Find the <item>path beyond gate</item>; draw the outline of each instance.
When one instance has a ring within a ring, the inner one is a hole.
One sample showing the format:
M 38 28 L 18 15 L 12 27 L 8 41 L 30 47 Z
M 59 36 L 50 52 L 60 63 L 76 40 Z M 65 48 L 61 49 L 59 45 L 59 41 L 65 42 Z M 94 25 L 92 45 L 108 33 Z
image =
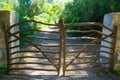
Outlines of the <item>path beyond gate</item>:
M 48 24 L 32 20 L 27 20 L 29 21 L 20 22 L 9 27 L 3 26 L 5 35 L 5 38 L 7 50 L 7 73 L 10 73 L 14 71 L 27 70 L 47 71 L 55 71 L 58 75 L 62 75 L 65 76 L 67 72 L 75 71 L 88 70 L 112 70 L 114 66 L 115 53 L 116 33 L 116 26 L 112 29 L 100 23 L 94 22 L 87 22 L 68 24 L 65 23 L 61 20 L 59 20 L 59 23 L 55 24 Z M 28 23 L 35 25 L 44 26 L 42 25 L 50 26 L 54 26 L 58 28 L 57 30 L 53 31 L 43 31 L 36 29 L 32 29 L 30 31 L 28 27 L 32 27 L 30 26 L 32 25 L 26 26 L 26 30 L 22 30 L 13 32 L 10 31 L 14 28 L 18 28 L 19 25 L 21 29 L 23 27 L 20 25 L 25 25 Z M 98 27 L 110 32 L 110 34 L 106 34 L 101 32 L 102 31 L 94 30 L 84 30 L 85 25 L 86 26 L 93 26 Z M 74 29 L 70 30 L 66 30 L 66 28 L 70 28 L 71 27 L 83 27 L 83 30 L 78 30 Z M 19 36 L 19 34 L 25 35 L 29 33 L 27 32 L 32 33 L 28 36 Z M 25 44 L 15 44 L 19 42 L 20 41 Z M 109 45 L 100 44 L 103 42 L 108 44 Z M 48 38 L 42 35 L 46 35 L 51 37 Z M 42 68 L 38 66 L 43 66 Z M 37 67 L 35 66 L 33 65 L 37 65 Z

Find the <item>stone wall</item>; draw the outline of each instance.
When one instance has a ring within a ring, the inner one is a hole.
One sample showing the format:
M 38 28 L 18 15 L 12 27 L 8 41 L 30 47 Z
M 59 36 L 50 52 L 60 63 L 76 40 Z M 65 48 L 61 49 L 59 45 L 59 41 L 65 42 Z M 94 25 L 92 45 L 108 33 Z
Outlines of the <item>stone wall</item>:
M 120 13 L 109 13 L 109 14 L 107 14 L 104 16 L 104 23 L 102 23 L 112 29 L 114 26 L 117 26 L 118 27 L 118 31 L 117 31 L 118 33 L 117 33 L 117 41 L 116 41 L 116 53 L 114 53 L 117 56 L 115 57 L 115 67 L 116 67 L 116 65 L 120 64 Z M 103 33 L 105 33 L 105 34 L 111 34 L 111 32 L 107 30 L 103 29 Z M 108 44 L 103 42 L 101 43 L 102 45 L 106 45 L 111 47 L 111 45 Z M 105 51 L 111 52 L 109 49 L 101 48 L 101 50 L 105 50 Z M 111 41 L 112 42 L 112 39 L 108 38 L 106 40 Z M 110 57 L 109 55 L 106 54 L 104 54 L 105 56 Z M 100 53 L 103 54 L 103 53 Z M 117 53 L 117 54 L 116 54 Z
M 108 14 L 107 13 L 104 17 L 104 19 L 103 24 L 110 28 L 111 29 L 113 29 L 113 25 L 112 20 L 113 20 L 113 16 L 111 16 Z M 103 28 L 102 32 L 105 34 L 110 35 L 112 32 L 105 28 Z M 103 46 L 107 46 L 111 47 L 111 44 L 107 43 L 109 42 L 102 41 L 101 44 Z M 101 48 L 102 51 L 112 52 L 111 49 L 106 48 L 102 47 Z M 108 54 L 103 52 L 99 53 L 103 56 L 108 57 L 112 57 Z M 110 37 L 105 38 L 106 41 L 112 42 L 112 38 Z M 105 62 L 107 60 L 101 59 L 102 62 Z M 106 36 L 101 36 L 104 37 Z
M 18 14 L 14 12 L 6 11 L 0 11 L 0 66 L 3 65 L 5 65 L 7 60 L 6 57 L 7 56 L 6 51 L 5 42 L 3 29 L 2 28 L 4 22 L 6 25 L 6 27 L 8 27 L 13 24 L 18 22 Z M 20 29 L 17 29 L 19 28 L 15 29 L 12 29 L 12 32 L 14 32 Z M 19 44 L 18 41 L 17 44 Z M 15 44 L 15 43 L 14 42 L 14 44 Z

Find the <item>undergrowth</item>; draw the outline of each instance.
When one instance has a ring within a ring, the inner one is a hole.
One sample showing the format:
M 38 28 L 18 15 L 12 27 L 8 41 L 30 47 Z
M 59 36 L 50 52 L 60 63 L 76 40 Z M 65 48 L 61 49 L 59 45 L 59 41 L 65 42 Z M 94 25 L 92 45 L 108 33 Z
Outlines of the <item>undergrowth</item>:
M 6 73 L 6 66 L 0 66 L 0 75 L 2 75 Z

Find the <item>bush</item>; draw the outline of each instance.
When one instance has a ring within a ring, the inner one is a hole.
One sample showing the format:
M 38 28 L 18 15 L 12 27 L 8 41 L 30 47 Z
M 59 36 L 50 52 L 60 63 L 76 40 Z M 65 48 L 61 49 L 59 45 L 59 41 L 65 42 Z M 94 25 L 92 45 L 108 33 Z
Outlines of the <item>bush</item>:
M 1 75 L 5 74 L 7 69 L 6 70 L 6 66 L 1 66 L 0 69 L 0 75 Z
M 116 64 L 115 68 L 115 72 L 116 71 L 118 76 L 120 76 L 120 64 Z

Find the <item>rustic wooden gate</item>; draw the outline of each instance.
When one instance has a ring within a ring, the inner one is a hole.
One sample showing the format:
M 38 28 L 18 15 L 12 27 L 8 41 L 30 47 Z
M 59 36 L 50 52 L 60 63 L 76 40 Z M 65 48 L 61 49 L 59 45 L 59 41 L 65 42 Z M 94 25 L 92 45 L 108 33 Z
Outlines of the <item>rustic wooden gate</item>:
M 48 24 L 32 20 L 28 20 L 28 21 L 21 22 L 13 25 L 9 27 L 3 26 L 4 30 L 6 44 L 7 52 L 7 73 L 8 73 L 12 70 L 31 70 L 50 71 L 55 71 L 59 74 L 58 75 L 65 75 L 67 71 L 75 71 L 88 70 L 107 69 L 113 69 L 114 65 L 115 52 L 116 34 L 116 27 L 115 27 L 112 29 L 111 29 L 104 25 L 100 23 L 94 22 L 87 22 L 70 24 L 66 24 L 61 20 L 59 20 L 59 23 L 55 24 Z M 58 30 L 56 31 L 43 31 L 36 29 L 27 30 L 23 30 L 12 32 L 11 31 L 13 28 L 18 27 L 18 29 L 20 25 L 25 25 L 28 23 L 32 23 L 35 25 L 33 26 L 40 24 L 40 26 L 44 25 L 49 26 L 54 26 L 58 27 Z M 100 32 L 102 31 L 94 30 L 74 30 L 76 29 L 70 30 L 66 30 L 67 27 L 77 27 L 92 26 L 100 27 L 109 31 L 110 33 L 111 34 L 107 34 Z M 47 68 L 41 69 L 37 67 L 33 68 L 29 67 L 25 68 L 26 67 L 18 67 L 18 65 L 23 65 L 25 64 L 37 64 L 45 66 L 51 66 L 55 67 L 53 69 Z M 33 62 L 29 62 L 29 59 L 31 59 L 34 58 L 45 60 L 44 59 L 48 61 L 38 62 L 40 61 Z M 28 36 L 21 37 L 19 34 L 24 33 L 23 34 L 28 32 L 30 32 L 34 33 L 34 35 L 32 34 Z M 49 38 L 43 37 L 42 37 L 42 33 L 47 34 L 48 34 L 49 37 L 52 34 L 57 35 Z M 51 43 L 53 42 L 49 42 L 47 43 L 43 44 L 40 42 L 45 40 L 50 40 L 57 43 L 53 44 Z M 21 41 L 26 42 L 23 44 L 16 44 L 14 43 L 18 42 Z M 101 42 L 104 42 L 109 44 L 109 46 L 107 45 L 101 45 Z M 101 48 L 106 48 L 107 51 L 102 50 Z M 41 34 L 36 36 L 36 32 Z M 39 42 L 37 42 L 33 40 L 37 40 Z M 25 61 L 27 57 L 28 58 L 27 61 Z M 48 49 L 52 48 L 51 51 Z M 111 40 L 110 42 L 108 39 L 108 38 Z M 27 55 L 27 54 L 31 54 L 32 55 Z
M 96 22 L 82 22 L 82 23 L 64 24 L 63 27 L 64 28 L 62 33 L 65 33 L 62 35 L 64 35 L 63 39 L 64 47 L 63 57 L 64 57 L 63 61 L 64 61 L 63 71 L 63 75 L 65 75 L 67 71 L 70 73 L 70 71 L 74 71 L 89 70 L 113 70 L 115 62 L 114 58 L 115 59 L 116 58 L 115 49 L 116 40 L 117 28 L 115 25 L 112 29 L 100 23 Z M 90 26 L 98 27 L 105 31 L 107 31 L 108 32 L 104 33 L 98 30 L 94 29 L 90 30 L 91 29 L 84 29 L 85 26 L 91 27 Z M 69 28 L 70 27 L 83 27 L 82 30 L 75 29 L 71 30 L 65 30 L 65 28 Z M 74 34 L 78 34 L 80 35 L 75 35 L 69 36 L 70 33 Z M 74 40 L 74 42 L 72 43 L 68 42 L 72 40 Z M 70 57 L 71 55 L 73 56 L 72 58 Z M 75 41 L 75 40 L 77 40 L 76 44 Z M 73 47 L 72 49 L 70 48 Z M 77 48 L 79 49 L 76 49 Z
M 29 20 L 27 21 L 21 22 L 13 25 L 6 29 L 8 27 L 4 26 L 4 27 L 6 44 L 7 48 L 7 70 L 8 74 L 12 69 L 12 71 L 17 70 L 31 70 L 48 71 L 55 71 L 59 73 L 60 69 L 60 64 L 61 58 L 60 60 L 61 54 L 61 49 L 60 36 L 60 32 L 58 31 L 43 31 L 36 29 L 30 29 L 30 28 L 35 26 L 36 25 L 40 26 L 47 25 L 44 27 L 51 26 L 59 26 L 59 24 L 48 24 L 40 22 L 38 22 L 33 20 Z M 27 64 L 32 64 L 36 65 L 36 64 L 40 66 L 41 65 L 48 66 L 52 66 L 52 69 L 48 67 L 49 68 L 44 68 L 40 69 L 39 67 L 29 67 L 31 66 Z M 27 27 L 26 30 L 12 31 L 10 31 L 14 28 L 22 28 L 24 25 L 28 25 L 23 28 Z M 42 36 L 43 34 L 50 35 L 54 34 L 58 36 L 57 37 L 49 38 Z M 31 60 L 29 60 L 34 58 L 35 59 L 39 59 L 35 62 L 31 62 Z M 51 41 L 57 41 L 56 44 L 52 44 Z M 46 41 L 49 40 L 50 42 L 51 43 L 46 43 L 44 44 L 45 40 Z M 54 50 L 48 50 L 49 48 L 53 48 L 51 49 L 57 48 L 57 49 L 53 51 Z M 25 44 L 16 44 L 20 41 Z M 21 65 L 28 65 L 28 67 L 25 67 Z M 24 36 L 20 36 L 18 35 L 26 35 Z M 42 44 L 39 42 L 43 41 Z M 55 56 L 57 57 L 52 57 Z M 21 26 L 22 24 L 23 26 Z M 39 36 L 38 34 L 39 32 Z M 30 35 L 27 35 L 28 34 Z M 39 60 L 40 59 L 42 60 Z

